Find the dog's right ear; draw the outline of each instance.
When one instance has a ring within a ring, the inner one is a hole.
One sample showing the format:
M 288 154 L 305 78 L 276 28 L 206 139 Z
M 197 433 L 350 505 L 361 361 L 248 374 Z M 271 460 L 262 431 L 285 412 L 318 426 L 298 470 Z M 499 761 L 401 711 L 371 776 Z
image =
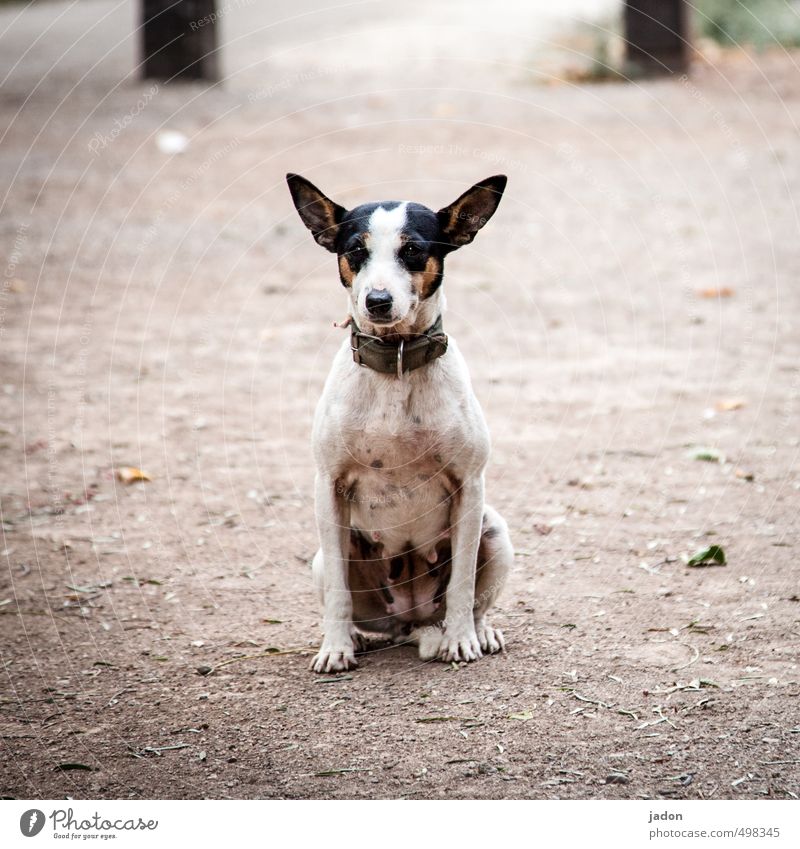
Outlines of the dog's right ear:
M 494 214 L 505 190 L 507 179 L 506 175 L 498 175 L 488 178 L 474 185 L 454 202 L 437 212 L 443 236 L 451 251 L 472 242 L 478 232 Z
M 332 252 L 336 252 L 335 241 L 339 225 L 347 210 L 331 200 L 315 186 L 310 182 L 297 174 L 289 173 L 286 177 L 294 204 L 303 222 L 310 231 L 318 244 Z

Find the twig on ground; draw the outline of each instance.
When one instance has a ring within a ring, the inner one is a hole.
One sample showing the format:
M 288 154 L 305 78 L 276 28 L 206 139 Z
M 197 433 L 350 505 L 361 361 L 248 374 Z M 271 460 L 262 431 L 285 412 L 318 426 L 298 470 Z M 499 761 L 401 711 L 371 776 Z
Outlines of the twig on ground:
M 699 659 L 700 653 L 698 649 L 690 644 L 684 643 L 679 644 L 690 649 L 693 654 L 692 658 L 687 662 L 681 665 L 675 667 L 670 671 L 676 672 L 686 668 L 694 663 Z
M 182 743 L 178 744 L 158 747 L 145 747 L 138 751 L 129 745 L 129 749 L 133 757 L 142 759 L 148 754 L 153 754 L 160 758 L 162 751 L 178 750 L 190 747 L 190 744 Z
M 572 690 L 571 695 L 580 701 L 591 704 L 597 705 L 597 706 L 610 709 L 614 705 L 598 700 L 594 700 L 583 696 Z
M 307 647 L 295 647 L 287 649 L 266 651 L 258 654 L 237 656 L 221 662 L 212 666 L 204 666 L 198 667 L 197 672 L 201 675 L 206 677 L 212 675 L 218 670 L 233 663 L 267 657 L 273 657 L 281 655 L 298 654 L 307 654 L 312 650 Z

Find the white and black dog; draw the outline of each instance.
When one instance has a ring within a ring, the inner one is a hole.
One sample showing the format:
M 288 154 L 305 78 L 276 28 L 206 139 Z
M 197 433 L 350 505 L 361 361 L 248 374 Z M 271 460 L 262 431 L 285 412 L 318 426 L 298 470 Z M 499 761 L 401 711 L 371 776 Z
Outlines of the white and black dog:
M 344 671 L 356 665 L 355 651 L 363 646 L 361 631 L 418 644 L 421 658 L 468 662 L 505 648 L 502 634 L 485 619 L 514 561 L 506 521 L 484 502 L 484 471 L 489 453 L 489 434 L 462 355 L 442 330 L 444 260 L 448 253 L 470 242 L 496 210 L 507 182 L 504 175 L 482 180 L 438 213 L 420 204 L 408 202 L 374 202 L 348 210 L 332 201 L 307 180 L 292 173 L 286 179 L 299 215 L 320 245 L 337 255 L 341 282 L 348 291 L 350 337 L 337 352 L 314 417 L 313 445 L 316 464 L 315 501 L 320 547 L 313 560 L 313 577 L 324 607 L 322 647 L 311 663 L 316 672 Z

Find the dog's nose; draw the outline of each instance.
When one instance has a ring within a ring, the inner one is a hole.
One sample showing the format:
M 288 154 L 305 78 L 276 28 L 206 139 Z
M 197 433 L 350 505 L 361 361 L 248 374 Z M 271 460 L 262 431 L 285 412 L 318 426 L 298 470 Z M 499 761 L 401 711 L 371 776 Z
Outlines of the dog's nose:
M 367 294 L 365 302 L 366 307 L 371 316 L 378 318 L 386 318 L 389 316 L 393 302 L 391 294 L 385 290 L 372 290 Z

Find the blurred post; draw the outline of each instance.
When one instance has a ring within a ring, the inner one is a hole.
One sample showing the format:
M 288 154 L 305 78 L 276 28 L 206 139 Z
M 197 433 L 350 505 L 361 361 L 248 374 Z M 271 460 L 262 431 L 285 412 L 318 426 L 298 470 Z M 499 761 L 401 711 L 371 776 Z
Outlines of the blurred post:
M 624 23 L 628 72 L 634 76 L 651 76 L 686 72 L 689 64 L 689 25 L 688 6 L 685 0 L 625 0 Z
M 142 24 L 143 77 L 164 80 L 189 79 L 214 81 L 218 79 L 217 36 L 216 28 L 218 17 L 213 0 L 141 0 Z

